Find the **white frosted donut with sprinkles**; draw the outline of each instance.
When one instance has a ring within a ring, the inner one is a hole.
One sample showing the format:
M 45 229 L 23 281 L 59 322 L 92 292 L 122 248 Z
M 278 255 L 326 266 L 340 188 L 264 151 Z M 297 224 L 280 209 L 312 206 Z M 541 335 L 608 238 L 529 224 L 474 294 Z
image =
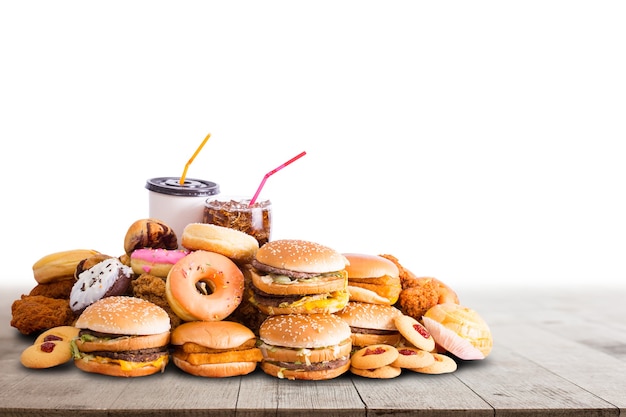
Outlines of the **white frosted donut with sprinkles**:
M 131 267 L 124 265 L 118 258 L 109 258 L 98 263 L 91 268 L 80 273 L 76 282 L 73 286 L 70 295 L 69 303 L 71 309 L 75 312 L 81 311 L 99 299 L 110 296 L 123 294 L 129 286 L 133 276 L 133 271 Z

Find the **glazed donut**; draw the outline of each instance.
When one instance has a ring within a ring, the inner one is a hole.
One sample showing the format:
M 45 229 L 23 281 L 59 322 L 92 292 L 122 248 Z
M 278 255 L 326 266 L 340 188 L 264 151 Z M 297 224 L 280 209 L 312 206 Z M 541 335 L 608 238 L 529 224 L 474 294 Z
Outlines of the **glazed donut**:
M 157 249 L 147 248 L 141 248 L 133 251 L 130 256 L 130 264 L 135 274 L 140 275 L 145 273 L 159 277 L 166 278 L 173 265 L 185 256 L 190 252 L 186 250 L 170 250 L 158 248 Z
M 73 312 L 80 312 L 94 302 L 102 298 L 114 295 L 123 295 L 128 288 L 133 277 L 133 272 L 131 268 L 121 263 L 119 259 L 115 258 L 109 258 L 98 263 L 91 268 L 82 272 L 73 286 L 70 294 L 69 305 Z
M 175 314 L 185 321 L 194 321 L 198 320 L 211 321 L 219 321 L 230 315 L 241 303 L 244 287 L 244 275 L 234 262 L 222 254 L 200 250 L 196 250 L 183 258 L 172 267 L 166 279 L 166 298 Z
M 221 254 L 237 262 L 244 263 L 250 260 L 255 256 L 259 246 L 258 241 L 252 236 L 238 230 L 212 224 L 198 223 L 191 223 L 184 228 L 181 240 L 181 245 L 185 248 L 191 250 L 201 250 L 213 252 Z

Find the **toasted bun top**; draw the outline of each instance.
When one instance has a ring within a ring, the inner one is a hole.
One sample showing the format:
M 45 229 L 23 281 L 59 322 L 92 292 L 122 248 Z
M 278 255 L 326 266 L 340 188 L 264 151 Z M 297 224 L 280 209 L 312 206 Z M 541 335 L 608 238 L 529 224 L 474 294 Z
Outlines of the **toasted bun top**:
M 361 302 L 356 302 L 350 301 L 346 307 L 335 314 L 346 322 L 351 327 L 357 327 L 369 329 L 384 330 L 397 330 L 393 319 L 398 315 L 402 314 L 399 309 L 392 306 L 380 304 L 373 304 Z
M 171 327 L 168 313 L 162 308 L 146 300 L 134 297 L 124 296 L 113 296 L 103 298 L 90 305 L 84 310 L 75 323 L 75 328 L 88 329 L 98 332 L 125 335 L 150 335 L 168 332 Z
M 213 322 L 201 321 L 185 322 L 174 329 L 171 336 L 171 344 L 176 345 L 181 345 L 185 343 L 194 343 L 212 349 L 233 349 L 256 337 L 254 333 L 248 328 L 240 323 L 228 321 L 217 321 Z
M 343 254 L 349 262 L 349 264 L 346 268 L 349 278 L 377 278 L 387 275 L 395 278 L 399 276 L 399 270 L 395 263 L 387 259 L 380 256 L 374 255 L 350 253 Z
M 300 272 L 321 273 L 338 271 L 346 268 L 347 261 L 343 255 L 336 251 L 330 248 L 317 243 L 301 240 L 295 240 L 285 239 L 279 240 L 271 241 L 263 245 L 256 253 L 256 260 L 264 264 L 277 268 L 291 270 Z
M 270 316 L 262 323 L 259 329 L 259 336 L 262 341 L 270 345 L 295 348 L 315 348 L 335 346 L 351 336 L 350 328 L 346 322 L 333 314 L 286 314 Z

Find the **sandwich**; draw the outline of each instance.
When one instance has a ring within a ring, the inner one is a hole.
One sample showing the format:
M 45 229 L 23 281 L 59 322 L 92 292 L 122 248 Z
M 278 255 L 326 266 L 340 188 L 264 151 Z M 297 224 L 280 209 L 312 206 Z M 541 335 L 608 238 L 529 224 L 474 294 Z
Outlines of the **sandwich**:
M 80 329 L 78 337 L 72 342 L 72 348 L 75 366 L 86 372 L 122 377 L 133 377 L 144 376 L 164 371 L 169 359 L 168 345 L 170 340 L 170 319 L 168 313 L 162 308 L 148 301 L 139 298 L 124 296 L 111 296 L 99 300 L 88 306 L 77 319 L 75 326 Z
M 172 361 L 180 369 L 189 374 L 206 377 L 226 377 L 249 374 L 255 370 L 262 357 L 260 349 L 256 347 L 256 336 L 251 330 L 242 324 L 230 321 L 195 321 L 183 323 L 172 331 L 171 343 L 174 348 L 172 355 Z
M 402 288 L 399 274 L 399 270 L 395 263 L 381 256 L 362 254 L 350 253 L 344 255 L 349 263 L 346 268 L 348 275 L 348 291 L 350 295 L 350 301 L 355 301 L 379 304 L 393 305 L 397 302 Z
M 266 315 L 331 313 L 341 310 L 349 300 L 347 288 L 346 258 L 338 252 L 328 247 L 312 242 L 301 240 L 275 240 L 267 243 L 260 248 L 251 263 L 252 267 L 250 271 L 252 288 L 250 302 Z
M 289 314 L 269 316 L 261 325 L 259 329 L 259 344 L 263 357 L 260 367 L 266 374 L 283 379 L 296 380 L 325 380 L 334 378 L 348 371 L 350 367 L 350 356 L 352 348 L 350 329 L 345 322 L 333 314 Z

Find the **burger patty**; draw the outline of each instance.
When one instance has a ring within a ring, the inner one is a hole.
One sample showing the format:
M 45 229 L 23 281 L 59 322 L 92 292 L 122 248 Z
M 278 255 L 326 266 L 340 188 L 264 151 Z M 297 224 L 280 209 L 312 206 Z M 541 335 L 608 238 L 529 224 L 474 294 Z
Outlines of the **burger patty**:
M 366 334 L 385 335 L 394 335 L 400 333 L 396 330 L 373 329 L 362 328 L 360 327 L 354 327 L 350 327 L 352 333 Z
M 350 358 L 346 358 L 330 361 L 318 362 L 307 365 L 303 363 L 285 362 L 280 361 L 272 362 L 271 363 L 279 367 L 292 370 L 313 371 L 326 370 L 331 369 L 335 369 L 343 366 L 347 364 Z
M 261 271 L 274 274 L 287 276 L 293 279 L 302 279 L 311 278 L 320 275 L 319 273 L 311 273 L 295 271 L 273 267 L 259 262 L 254 258 L 251 263 L 253 267 Z
M 90 352 L 91 355 L 104 357 L 132 362 L 148 362 L 153 361 L 161 357 L 161 356 L 169 354 L 167 347 L 163 347 L 142 349 L 131 351 L 121 351 L 117 352 L 111 351 L 102 351 Z

